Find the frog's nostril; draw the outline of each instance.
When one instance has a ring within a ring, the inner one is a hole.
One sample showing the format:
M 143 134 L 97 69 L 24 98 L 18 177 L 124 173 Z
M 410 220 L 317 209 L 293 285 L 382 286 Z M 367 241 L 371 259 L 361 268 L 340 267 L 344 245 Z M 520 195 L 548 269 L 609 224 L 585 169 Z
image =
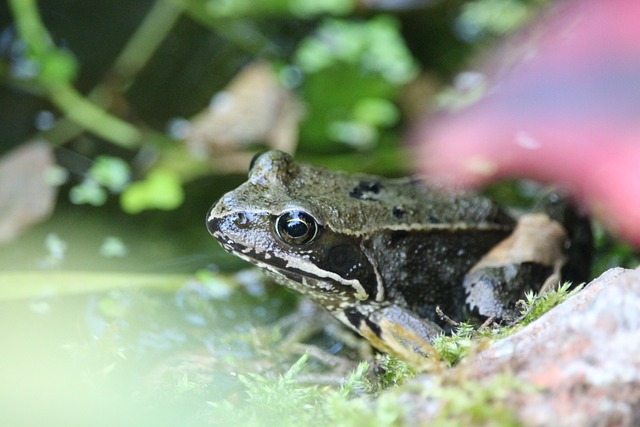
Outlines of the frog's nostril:
M 236 214 L 235 213 L 234 220 L 233 218 L 235 225 L 239 228 L 246 228 L 248 221 L 248 220 L 245 214 L 241 212 L 240 212 Z
M 254 219 L 253 215 L 249 213 L 243 212 L 237 212 L 232 219 L 235 226 L 239 229 L 247 229 L 251 227 Z

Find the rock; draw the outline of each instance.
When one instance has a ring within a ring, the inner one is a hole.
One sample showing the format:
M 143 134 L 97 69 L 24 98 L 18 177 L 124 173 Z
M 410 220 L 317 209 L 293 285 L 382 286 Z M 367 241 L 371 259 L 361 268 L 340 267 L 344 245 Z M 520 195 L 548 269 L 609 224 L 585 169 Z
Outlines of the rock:
M 640 271 L 616 268 L 608 271 L 592 282 L 582 291 L 519 332 L 497 343 L 478 355 L 470 367 L 478 380 L 482 381 L 510 369 L 516 377 L 540 388 L 543 392 L 523 394 L 513 402 L 522 424 L 533 426 L 620 425 L 638 425 L 640 421 Z
M 506 395 L 503 401 L 523 426 L 640 426 L 640 271 L 615 268 L 604 273 L 578 293 L 517 333 L 495 343 L 471 357 L 447 375 L 449 379 L 456 378 L 488 385 L 496 384 L 496 379 L 506 374 L 515 376 L 515 382 L 533 385 L 533 391 L 523 391 L 516 387 Z M 408 419 L 424 423 L 440 416 L 433 408 L 432 397 L 427 404 L 414 402 L 413 412 Z M 428 387 L 432 377 L 416 378 L 424 387 Z
M 26 143 L 4 155 L 0 160 L 0 245 L 9 242 L 31 226 L 48 218 L 54 209 L 58 188 L 48 183 L 45 176 L 48 170 L 55 165 L 53 150 L 46 142 L 40 141 Z

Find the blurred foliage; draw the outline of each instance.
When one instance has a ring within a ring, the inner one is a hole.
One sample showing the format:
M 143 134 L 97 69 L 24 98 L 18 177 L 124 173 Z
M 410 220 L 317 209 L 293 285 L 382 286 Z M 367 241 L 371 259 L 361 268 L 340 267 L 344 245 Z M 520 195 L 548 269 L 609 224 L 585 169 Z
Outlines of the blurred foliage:
M 461 13 L 456 23 L 458 30 L 463 38 L 472 40 L 489 35 L 502 35 L 519 28 L 528 21 L 533 10 L 531 5 L 541 5 L 547 2 L 543 0 L 529 2 L 505 0 L 477 0 L 468 2 L 463 5 Z
M 295 357 L 277 345 L 283 340 L 280 328 L 272 327 L 267 338 L 257 326 L 270 325 L 293 310 L 294 298 L 282 289 L 272 289 L 250 274 L 224 275 L 245 265 L 224 253 L 202 226 L 209 205 L 245 178 L 222 168 L 233 163 L 235 172 L 244 171 L 253 152 L 264 148 L 265 141 L 231 150 L 240 160 L 216 146 L 205 159 L 192 155 L 176 130 L 207 106 L 245 66 L 259 59 L 269 62 L 283 88 L 291 90 L 305 105 L 295 154 L 301 159 L 337 169 L 393 175 L 408 173 L 411 165 L 401 145 L 402 129 L 431 104 L 452 108 L 469 102 L 483 88 L 480 76 L 462 73 L 474 54 L 525 23 L 544 0 L 416 1 L 412 11 L 393 1 L 321 0 L 164 0 L 123 1 L 10 0 L 0 10 L 0 116 L 1 154 L 37 137 L 56 147 L 58 166 L 46 172 L 47 180 L 61 189 L 54 216 L 25 235 L 20 242 L 0 249 L 0 261 L 4 270 L 36 268 L 37 274 L 1 275 L 0 301 L 8 314 L 3 334 L 15 340 L 2 345 L 14 349 L 15 362 L 34 359 L 26 368 L 40 388 L 47 372 L 35 369 L 53 363 L 51 354 L 72 359 L 72 379 L 101 386 L 117 376 L 127 382 L 127 401 L 154 379 L 162 383 L 160 396 L 183 399 L 188 404 L 168 418 L 183 426 L 195 416 L 194 425 L 271 425 L 261 418 L 266 412 L 282 425 L 400 425 L 405 410 L 393 394 L 376 401 L 370 396 L 405 382 L 415 374 L 407 365 L 382 355 L 370 375 L 362 363 L 336 387 L 299 384 L 302 373 L 328 370 L 319 362 Z M 513 415 L 498 405 L 506 393 L 520 386 L 508 380 L 479 388 L 474 384 L 435 385 L 431 393 L 448 402 L 442 425 L 454 425 L 455 416 L 480 425 L 490 419 L 511 425 Z M 444 362 L 452 365 L 467 353 L 475 336 L 463 324 L 457 334 L 439 339 L 438 349 Z M 598 246 L 603 249 L 597 268 L 638 263 L 633 251 L 598 233 Z M 510 183 L 490 189 L 495 196 L 519 206 L 531 199 L 531 187 L 525 183 Z M 195 349 L 202 351 L 209 366 L 168 366 Z M 409 104 L 407 94 L 421 80 L 436 97 Z M 312 342 L 352 358 L 358 358 L 330 337 L 322 336 Z M 52 386 L 52 396 L 68 386 L 68 374 Z M 83 407 L 85 393 L 70 394 L 75 407 Z M 152 401 L 153 412 L 164 414 L 161 398 Z M 96 274 L 66 274 L 67 270 L 97 270 Z M 450 89 L 439 86 L 449 80 L 457 81 Z M 43 351 L 40 342 L 50 346 L 54 351 Z M 190 273 L 177 278 L 167 273 Z M 105 271 L 127 271 L 124 276 Z
M 309 108 L 307 116 L 301 127 L 301 141 L 306 146 L 333 151 L 340 150 L 340 144 L 331 144 L 331 140 L 342 144 L 342 148 L 348 147 L 359 150 L 372 150 L 380 139 L 379 132 L 398 123 L 399 113 L 395 105 L 401 85 L 406 84 L 417 75 L 418 67 L 401 39 L 398 21 L 387 16 L 381 16 L 362 22 L 352 22 L 334 19 L 325 21 L 320 25 L 313 36 L 303 40 L 295 54 L 294 63 L 305 75 L 300 90 Z M 326 89 L 333 86 L 333 92 L 328 96 Z
M 114 46 L 109 35 L 89 46 L 82 38 L 81 22 L 69 30 L 58 24 L 57 4 L 38 5 L 34 0 L 8 2 L 14 17 L 14 27 L 4 27 L 2 73 L 5 94 L 33 94 L 18 100 L 35 115 L 45 111 L 49 119 L 33 131 L 24 126 L 10 144 L 16 144 L 38 134 L 52 143 L 91 157 L 103 169 L 99 173 L 92 166 L 70 190 L 71 201 L 99 206 L 108 201 L 108 193 L 123 195 L 122 208 L 131 213 L 147 209 L 174 209 L 181 205 L 176 183 L 184 186 L 192 179 L 215 172 L 216 165 L 206 167 L 200 159 L 189 159 L 178 136 L 166 133 L 170 119 L 194 115 L 244 65 L 256 58 L 267 58 L 279 71 L 282 84 L 295 90 L 305 105 L 306 114 L 300 128 L 299 153 L 367 155 L 369 165 L 387 172 L 407 169 L 399 160 L 399 136 L 396 126 L 405 120 L 398 107 L 402 88 L 421 72 L 440 74 L 442 69 L 419 70 L 422 58 L 414 58 L 402 33 L 407 11 L 389 4 L 386 13 L 377 13 L 352 0 L 278 0 L 257 2 L 214 0 L 158 0 L 136 8 L 138 22 L 114 21 L 114 25 L 130 36 Z M 423 6 L 419 13 L 442 16 L 441 10 L 447 10 L 451 28 L 474 27 L 474 42 L 483 34 L 503 33 L 522 24 L 529 11 L 528 3 L 512 0 L 484 0 L 449 6 Z M 145 191 L 124 188 L 158 169 L 165 169 L 169 163 L 177 177 L 169 179 L 166 170 L 141 186 Z M 168 201 L 142 195 L 159 185 L 167 185 Z M 111 44 L 98 64 L 91 56 L 101 43 Z M 124 4 L 116 2 L 106 10 L 112 17 L 125 12 Z M 120 184 L 106 184 L 100 180 L 103 173 L 113 173 Z M 104 164 L 104 154 L 121 158 L 121 164 Z M 146 161 L 133 163 L 135 152 L 144 153 Z M 74 19 L 79 11 L 70 10 L 66 19 Z M 163 112 L 152 111 L 160 100 Z M 52 103 L 44 108 L 38 97 Z M 438 44 L 438 39 L 430 39 L 429 44 Z
M 249 0 L 214 0 L 212 1 L 204 2 L 204 6 L 211 16 L 216 18 L 225 17 L 231 18 L 238 17 L 244 17 L 258 15 L 292 15 L 300 18 L 311 17 L 326 13 L 328 14 L 341 15 L 351 12 L 355 7 L 355 0 L 283 0 L 261 1 L 257 2 Z
M 354 427 L 363 425 L 381 427 L 414 425 L 411 416 L 424 415 L 407 404 L 408 395 L 399 388 L 375 397 L 361 393 L 370 388 L 371 380 L 366 376 L 367 364 L 363 362 L 348 376 L 339 388 L 323 388 L 301 384 L 295 381 L 309 357 L 303 356 L 286 372 L 276 378 L 267 378 L 261 375 L 242 376 L 240 380 L 248 391 L 241 402 L 228 399 L 214 404 L 210 419 L 213 425 L 231 425 L 254 427 L 273 425 L 292 426 L 312 424 L 318 426 Z M 504 374 L 491 379 L 489 384 L 476 382 L 462 376 L 449 378 L 429 377 L 422 380 L 429 383 L 419 393 L 420 405 L 438 404 L 441 408 L 436 417 L 428 417 L 430 426 L 440 427 L 461 425 L 468 426 L 516 426 L 520 425 L 515 413 L 505 402 L 516 393 L 535 393 L 536 389 L 512 376 Z
M 129 184 L 130 178 L 130 167 L 128 163 L 120 158 L 102 155 L 96 157 L 94 162 L 87 172 L 87 175 L 82 182 L 72 187 L 69 192 L 69 196 L 72 203 L 77 204 L 89 204 L 95 206 L 101 206 L 107 201 L 107 191 L 119 193 Z
M 125 212 L 135 214 L 147 209 L 173 210 L 179 207 L 183 203 L 184 196 L 179 178 L 176 174 L 171 171 L 155 169 L 143 180 L 135 183 L 128 187 L 121 197 L 121 206 Z

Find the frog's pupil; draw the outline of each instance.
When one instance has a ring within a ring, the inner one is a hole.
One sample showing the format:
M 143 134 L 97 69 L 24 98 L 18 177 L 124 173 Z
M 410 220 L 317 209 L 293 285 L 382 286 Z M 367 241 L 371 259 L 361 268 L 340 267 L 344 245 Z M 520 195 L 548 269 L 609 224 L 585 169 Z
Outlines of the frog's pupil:
M 292 237 L 301 237 L 305 235 L 309 230 L 308 225 L 302 221 L 298 219 L 294 218 L 289 220 L 286 225 L 287 233 Z

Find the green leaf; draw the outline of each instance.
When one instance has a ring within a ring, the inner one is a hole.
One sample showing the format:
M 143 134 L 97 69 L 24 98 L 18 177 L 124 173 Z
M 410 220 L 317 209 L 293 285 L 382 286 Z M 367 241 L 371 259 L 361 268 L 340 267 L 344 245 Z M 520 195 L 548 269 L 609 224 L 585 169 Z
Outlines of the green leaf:
M 295 54 L 294 65 L 303 72 L 304 76 L 299 90 L 308 106 L 305 117 L 300 128 L 300 138 L 306 148 L 310 147 L 319 151 L 343 150 L 346 144 L 350 149 L 371 150 L 384 136 L 383 129 L 395 125 L 400 117 L 394 103 L 401 86 L 411 80 L 417 73 L 418 68 L 401 35 L 398 20 L 388 16 L 379 16 L 367 21 L 352 21 L 344 19 L 325 19 L 314 34 L 301 42 Z
M 178 208 L 183 202 L 184 198 L 184 194 L 179 177 L 176 173 L 166 170 L 154 170 L 149 174 L 145 180 L 137 182 L 129 186 L 122 194 L 120 200 L 122 209 L 126 212 L 132 214 L 138 213 L 148 209 L 171 210 Z
M 129 182 L 130 178 L 130 167 L 123 159 L 115 157 L 103 155 L 96 158 L 95 162 L 91 168 L 89 173 L 94 180 L 108 189 L 113 192 L 121 192 Z
M 128 252 L 126 245 L 119 238 L 112 236 L 107 236 L 103 241 L 99 249 L 100 255 L 107 258 L 122 257 L 126 256 Z
M 291 12 L 296 15 L 302 17 L 310 17 L 322 14 L 345 15 L 351 12 L 354 9 L 356 1 L 352 0 L 292 0 L 289 2 Z
M 90 178 L 87 178 L 81 183 L 72 187 L 70 190 L 69 195 L 70 201 L 74 204 L 78 205 L 83 204 L 88 204 L 94 206 L 103 206 L 107 199 L 107 193 L 96 181 Z
M 398 21 L 388 16 L 381 16 L 364 22 L 357 22 L 335 19 L 328 19 L 320 27 L 315 35 L 303 41 L 296 52 L 295 61 L 298 67 L 306 73 L 316 73 L 340 63 L 347 64 L 357 64 L 363 72 L 379 75 L 389 82 L 396 85 L 407 83 L 417 74 L 417 66 L 404 42 L 400 33 Z
M 353 116 L 356 121 L 366 123 L 373 126 L 385 127 L 395 125 L 399 119 L 400 115 L 395 105 L 391 102 L 382 98 L 366 98 L 357 102 L 353 110 Z

